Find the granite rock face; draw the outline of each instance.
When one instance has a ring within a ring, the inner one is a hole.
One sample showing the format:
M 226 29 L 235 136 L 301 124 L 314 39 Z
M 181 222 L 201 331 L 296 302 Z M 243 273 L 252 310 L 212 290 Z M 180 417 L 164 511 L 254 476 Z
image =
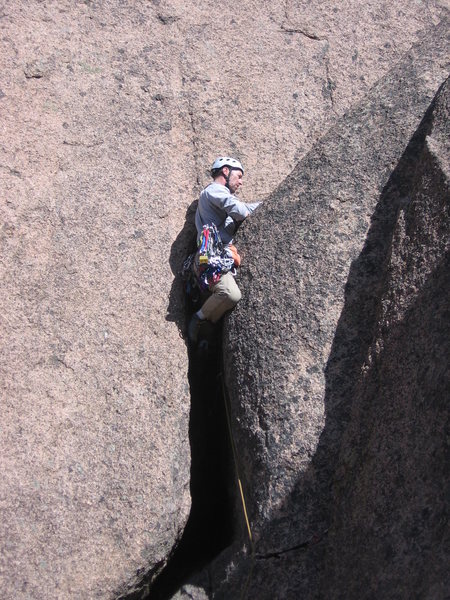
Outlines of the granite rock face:
M 449 587 L 448 560 L 449 534 L 445 525 L 449 493 L 448 456 L 450 368 L 448 358 L 450 351 L 450 317 L 448 300 L 450 293 L 450 87 L 448 79 L 425 121 L 413 151 L 399 166 L 387 195 L 390 201 L 400 205 L 394 231 L 377 314 L 375 334 L 353 399 L 350 424 L 344 436 L 334 480 L 332 521 L 324 582 L 325 597 L 332 595 L 337 598 L 445 598 Z
M 447 85 L 433 98 L 447 76 L 447 24 L 443 24 L 413 49 L 324 137 L 239 232 L 238 241 L 244 260 L 239 283 L 245 298 L 226 321 L 224 348 L 227 383 L 233 411 L 233 423 L 255 544 L 253 560 L 243 525 L 240 539 L 210 566 L 209 574 L 211 597 L 224 599 L 238 597 L 248 584 L 248 598 L 405 598 L 415 597 L 444 598 L 445 569 L 444 530 L 444 445 L 448 423 L 445 405 L 448 401 L 448 173 Z M 201 590 L 201 581 L 191 583 Z
M 218 20 L 217 4 L 158 0 L 127 3 L 119 1 L 16 0 L 0 8 L 2 82 L 0 92 L 2 131 L 0 165 L 2 226 L 1 247 L 2 420 L 1 429 L 1 598 L 118 598 L 139 587 L 143 575 L 157 575 L 180 538 L 189 513 L 190 453 L 188 432 L 190 404 L 187 351 L 182 337 L 184 310 L 181 288 L 174 278 L 191 239 L 193 229 L 184 226 L 187 210 L 207 180 L 206 168 L 218 153 L 235 153 L 245 162 L 250 201 L 270 192 L 347 108 L 359 102 L 367 92 L 431 26 L 438 24 L 447 10 L 441 1 L 398 6 L 381 0 L 361 4 L 358 0 L 320 3 L 320 7 L 301 1 L 279 3 L 246 1 L 222 7 Z M 430 89 L 438 77 L 429 70 Z

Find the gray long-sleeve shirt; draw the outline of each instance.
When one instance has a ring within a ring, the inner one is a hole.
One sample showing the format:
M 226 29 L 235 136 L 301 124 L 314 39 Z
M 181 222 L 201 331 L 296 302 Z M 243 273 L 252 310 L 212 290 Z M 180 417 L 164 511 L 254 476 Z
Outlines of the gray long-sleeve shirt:
M 203 225 L 214 223 L 217 227 L 222 240 L 226 244 L 231 243 L 236 227 L 235 222 L 241 222 L 252 213 L 259 206 L 260 202 L 252 203 L 242 203 L 236 196 L 232 195 L 226 186 L 214 182 L 209 185 L 201 192 L 195 217 L 195 222 L 198 235 L 202 232 Z

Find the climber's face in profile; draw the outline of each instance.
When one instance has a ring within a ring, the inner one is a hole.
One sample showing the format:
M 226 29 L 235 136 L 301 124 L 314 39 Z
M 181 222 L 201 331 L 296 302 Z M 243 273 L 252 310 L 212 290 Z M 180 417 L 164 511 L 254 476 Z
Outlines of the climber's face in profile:
M 237 194 L 240 188 L 243 184 L 243 172 L 238 169 L 232 169 L 229 178 L 228 186 L 232 194 Z

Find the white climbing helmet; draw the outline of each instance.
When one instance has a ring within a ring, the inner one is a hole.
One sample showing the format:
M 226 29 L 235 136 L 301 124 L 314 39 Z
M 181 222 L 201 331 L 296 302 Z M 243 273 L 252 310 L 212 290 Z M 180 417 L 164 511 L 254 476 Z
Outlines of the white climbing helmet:
M 244 169 L 240 161 L 236 159 L 229 157 L 218 157 L 214 162 L 211 168 L 211 172 L 213 173 L 223 167 L 227 166 L 233 169 L 237 169 L 241 170 L 244 175 Z

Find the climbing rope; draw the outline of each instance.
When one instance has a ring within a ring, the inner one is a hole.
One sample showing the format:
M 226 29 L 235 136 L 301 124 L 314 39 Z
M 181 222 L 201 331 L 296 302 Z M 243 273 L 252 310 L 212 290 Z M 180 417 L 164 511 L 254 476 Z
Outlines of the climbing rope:
M 240 475 L 238 459 L 238 454 L 236 445 L 231 424 L 230 408 L 228 392 L 225 383 L 223 373 L 220 373 L 220 375 L 222 386 L 222 393 L 224 401 L 227 424 L 230 441 L 233 457 L 235 469 L 239 490 L 242 507 L 248 535 L 250 550 L 250 560 L 251 560 L 249 573 L 241 593 L 240 600 L 244 600 L 246 599 L 250 583 L 252 578 L 255 558 L 255 551 L 253 537 L 249 520 L 248 515 L 243 487 Z

